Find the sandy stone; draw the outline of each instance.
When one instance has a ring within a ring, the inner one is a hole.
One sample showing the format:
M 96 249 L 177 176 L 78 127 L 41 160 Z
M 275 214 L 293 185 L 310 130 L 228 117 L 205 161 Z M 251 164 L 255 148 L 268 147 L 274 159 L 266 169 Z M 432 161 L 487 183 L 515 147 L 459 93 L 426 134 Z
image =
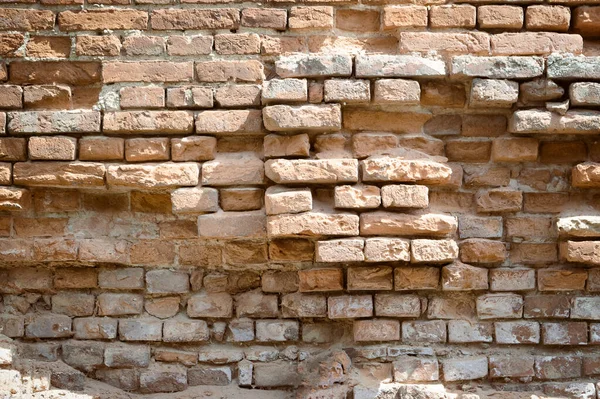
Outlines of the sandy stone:
M 301 106 L 273 105 L 263 108 L 263 118 L 266 129 L 272 131 L 296 131 L 300 130 L 309 131 L 314 130 L 321 131 L 335 131 L 341 129 L 341 110 L 339 105 L 307 105 Z
M 283 215 L 269 216 L 267 219 L 267 231 L 269 236 L 274 237 L 299 236 L 308 236 L 306 237 L 327 235 L 338 236 L 354 236 L 358 235 L 359 225 L 359 216 L 348 214 L 330 214 L 314 212 L 307 212 L 294 215 Z
M 411 263 L 444 263 L 452 261 L 458 257 L 458 246 L 454 240 L 437 240 L 419 239 L 411 241 Z
M 364 257 L 363 253 L 364 243 L 363 239 L 341 239 L 337 240 L 319 241 L 316 244 L 316 262 L 348 262 L 363 261 Z
M 441 236 L 450 234 L 456 231 L 457 227 L 457 221 L 453 216 L 432 214 L 414 215 L 396 213 L 379 212 L 363 213 L 360 218 L 361 235 L 414 235 Z
M 265 161 L 265 173 L 268 178 L 279 184 L 308 183 L 327 183 L 354 182 L 358 181 L 358 161 L 351 159 L 304 160 L 290 160 L 278 159 Z
M 283 187 L 274 186 L 267 188 L 265 195 L 265 207 L 268 215 L 275 215 L 289 213 L 298 213 L 312 210 L 312 195 L 310 189 L 292 189 Z
M 441 163 L 429 160 L 414 160 L 380 156 L 375 156 L 361 161 L 363 181 L 382 181 L 405 182 L 411 182 L 444 183 L 449 181 L 452 174 L 451 168 Z
M 358 185 L 354 186 L 347 185 L 343 186 L 336 186 L 334 193 L 335 208 L 378 208 L 381 203 L 380 191 L 378 187 L 374 186 L 366 186 Z

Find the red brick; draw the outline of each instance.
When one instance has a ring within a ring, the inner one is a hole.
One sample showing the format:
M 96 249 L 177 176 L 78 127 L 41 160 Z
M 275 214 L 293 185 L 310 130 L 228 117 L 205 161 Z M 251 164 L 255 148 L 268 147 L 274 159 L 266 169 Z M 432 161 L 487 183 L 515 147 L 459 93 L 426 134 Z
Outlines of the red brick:
M 48 62 L 44 61 L 35 62 L 25 61 L 14 61 L 9 66 L 10 82 L 18 84 L 46 84 L 50 83 L 74 85 L 87 85 L 100 82 L 101 76 L 101 65 L 99 62 L 67 61 Z
M 538 271 L 538 289 L 541 291 L 567 291 L 584 290 L 585 288 L 588 275 L 586 270 L 571 269 L 567 270 L 553 270 L 543 269 Z
M 27 31 L 50 30 L 54 27 L 54 22 L 55 16 L 53 12 L 48 10 L 20 9 L 12 8 L 4 8 L 0 10 L 0 31 L 10 30 Z
M 432 6 L 430 10 L 430 26 L 435 29 L 460 28 L 474 28 L 476 21 L 476 8 L 471 5 L 445 5 L 441 6 Z
M 305 270 L 299 271 L 299 277 L 300 281 L 299 286 L 301 292 L 339 291 L 343 289 L 343 273 L 342 269 L 312 269 L 310 270 Z
M 360 32 L 378 31 L 380 27 L 380 15 L 379 11 L 373 10 L 342 9 L 336 11 L 335 21 L 336 27 L 341 30 Z
M 121 43 L 118 37 L 113 35 L 100 36 L 82 35 L 78 35 L 76 38 L 76 42 L 75 53 L 80 56 L 119 56 L 121 48 Z
M 241 25 L 245 27 L 256 28 L 264 28 L 280 30 L 285 30 L 287 25 L 287 10 L 283 9 L 273 9 L 251 8 L 246 8 L 242 10 L 241 19 Z
M 97 9 L 95 10 L 71 11 L 63 11 L 59 13 L 58 18 L 59 29 L 64 31 L 91 30 L 102 30 L 106 29 L 115 30 L 146 30 L 148 26 L 148 16 L 147 12 L 141 10 L 125 9 Z
M 228 8 L 220 8 L 218 9 L 166 9 L 156 10 L 151 13 L 151 28 L 157 30 L 191 30 L 214 29 L 238 29 L 240 21 L 240 14 L 238 9 Z
M 71 38 L 67 36 L 34 36 L 27 42 L 26 51 L 28 57 L 47 58 L 68 58 L 71 50 Z

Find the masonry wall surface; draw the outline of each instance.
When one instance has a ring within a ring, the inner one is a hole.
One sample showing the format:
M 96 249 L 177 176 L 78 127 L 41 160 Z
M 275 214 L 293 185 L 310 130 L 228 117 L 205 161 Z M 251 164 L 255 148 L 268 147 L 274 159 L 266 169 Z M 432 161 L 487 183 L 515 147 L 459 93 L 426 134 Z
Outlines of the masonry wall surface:
M 192 398 L 331 399 L 600 397 L 600 92 L 600 8 L 598 0 L 501 1 L 389 0 L 338 0 L 241 2 L 221 0 L 0 0 L 0 398 Z

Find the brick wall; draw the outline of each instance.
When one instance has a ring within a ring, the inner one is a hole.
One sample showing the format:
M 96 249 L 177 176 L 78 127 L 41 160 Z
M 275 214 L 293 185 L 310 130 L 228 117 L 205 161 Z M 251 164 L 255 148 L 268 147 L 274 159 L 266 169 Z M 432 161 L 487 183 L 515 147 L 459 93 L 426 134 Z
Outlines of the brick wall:
M 0 0 L 0 398 L 129 399 L 131 394 L 165 393 L 161 398 L 214 397 L 260 399 L 509 398 L 558 397 L 593 399 L 600 390 L 600 268 L 600 40 L 600 7 L 595 0 L 519 0 L 470 2 L 365 0 L 270 1 L 263 3 L 205 0 Z

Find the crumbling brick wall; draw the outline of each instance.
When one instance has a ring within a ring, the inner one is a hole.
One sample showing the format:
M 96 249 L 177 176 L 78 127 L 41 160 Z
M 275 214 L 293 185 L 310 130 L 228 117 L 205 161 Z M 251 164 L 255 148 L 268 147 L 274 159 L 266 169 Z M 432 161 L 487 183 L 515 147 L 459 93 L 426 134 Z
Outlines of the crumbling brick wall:
M 595 0 L 465 2 L 368 0 L 269 1 L 261 4 L 200 0 L 5 0 L 0 4 L 0 398 L 132 398 L 151 393 L 165 393 L 161 398 L 223 397 L 228 398 L 528 398 L 541 393 L 549 397 L 595 398 L 600 367 L 600 191 L 600 41 L 600 8 Z

